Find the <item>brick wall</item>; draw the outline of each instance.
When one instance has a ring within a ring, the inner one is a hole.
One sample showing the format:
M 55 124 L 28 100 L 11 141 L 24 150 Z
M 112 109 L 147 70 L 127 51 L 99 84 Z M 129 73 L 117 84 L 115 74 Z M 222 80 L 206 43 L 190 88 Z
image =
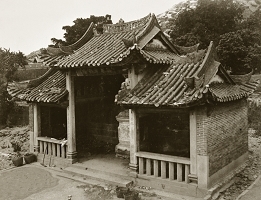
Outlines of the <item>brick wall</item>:
M 197 143 L 197 155 L 206 156 L 207 154 L 207 134 L 204 130 L 204 124 L 206 116 L 206 107 L 201 107 L 197 109 L 196 114 L 196 121 Z
M 199 113 L 197 117 L 197 145 L 198 143 L 197 150 L 198 155 L 209 155 L 209 177 L 215 173 L 222 168 L 248 151 L 248 140 L 247 129 L 248 125 L 247 112 L 247 105 L 246 100 L 234 101 L 236 102 L 223 103 L 216 106 L 209 106 L 208 108 L 202 109 Z

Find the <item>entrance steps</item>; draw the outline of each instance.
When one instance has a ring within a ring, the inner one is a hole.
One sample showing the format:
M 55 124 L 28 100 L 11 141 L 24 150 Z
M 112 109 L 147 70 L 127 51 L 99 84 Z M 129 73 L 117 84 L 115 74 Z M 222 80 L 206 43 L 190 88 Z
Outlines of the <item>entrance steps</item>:
M 88 179 L 97 180 L 95 181 L 103 182 L 114 185 L 125 187 L 132 185 L 132 181 L 126 176 L 124 176 L 124 177 L 118 174 L 114 174 L 109 172 L 96 170 L 97 169 L 86 168 L 88 167 L 84 168 L 83 166 L 75 164 L 72 165 L 72 166 L 64 168 L 63 171 L 67 173 L 72 175 L 75 178 L 82 178 L 83 180 Z

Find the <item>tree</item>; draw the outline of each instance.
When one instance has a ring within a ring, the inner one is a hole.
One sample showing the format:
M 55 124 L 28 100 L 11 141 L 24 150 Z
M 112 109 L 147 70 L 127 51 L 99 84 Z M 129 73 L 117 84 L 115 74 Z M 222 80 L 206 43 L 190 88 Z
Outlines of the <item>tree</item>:
M 8 100 L 7 86 L 8 82 L 15 80 L 15 73 L 20 65 L 22 68 L 23 66 L 28 63 L 26 62 L 26 58 L 22 52 L 12 52 L 9 50 L 0 48 L 0 124 L 5 125 L 6 125 L 8 117 L 9 114 L 13 107 L 13 103 Z
M 235 74 L 240 74 L 247 73 L 251 67 L 254 71 L 254 73 L 261 73 L 261 12 L 259 8 L 248 18 L 244 19 L 243 14 L 244 8 L 233 0 L 198 0 L 198 3 L 195 9 L 187 7 L 178 15 L 177 20 L 172 21 L 172 33 L 170 34 L 173 40 L 177 45 L 184 46 L 190 46 L 200 42 L 200 48 L 206 48 L 212 40 L 217 47 L 217 49 L 219 58 L 224 66 Z
M 102 25 L 105 24 L 112 24 L 111 17 L 110 15 L 102 16 L 97 16 L 91 15 L 90 18 L 78 18 L 72 22 L 75 23 L 71 26 L 63 26 L 62 29 L 65 30 L 64 37 L 65 40 L 53 38 L 51 38 L 51 40 L 53 43 L 54 44 L 49 46 L 58 47 L 59 44 L 64 45 L 68 45 L 72 44 L 82 37 L 82 36 L 93 21 L 94 24 L 96 24 L 96 28 L 98 32 L 102 32 Z
M 227 33 L 220 36 L 220 40 L 217 49 L 220 60 L 227 69 L 231 69 L 232 73 L 237 74 L 241 74 L 247 71 L 248 68 L 252 68 L 255 73 L 261 73 L 261 11 L 258 10 L 252 14 L 249 18 L 244 20 L 238 26 L 240 30 L 232 32 Z
M 240 5 L 236 3 L 232 0 L 215 0 L 211 1 L 207 0 L 198 0 L 198 3 L 195 9 L 192 9 L 188 7 L 186 8 L 180 13 L 175 21 L 173 21 L 171 26 L 173 31 L 172 30 L 171 36 L 174 42 L 179 45 L 188 46 L 193 45 L 199 42 L 201 44 L 201 48 L 205 48 L 209 45 L 210 41 L 214 41 L 214 44 L 217 44 L 219 40 L 219 36 L 223 34 L 228 32 L 235 31 L 237 27 L 238 22 L 242 21 L 242 16 L 243 10 Z M 194 37 L 189 37 L 191 35 Z

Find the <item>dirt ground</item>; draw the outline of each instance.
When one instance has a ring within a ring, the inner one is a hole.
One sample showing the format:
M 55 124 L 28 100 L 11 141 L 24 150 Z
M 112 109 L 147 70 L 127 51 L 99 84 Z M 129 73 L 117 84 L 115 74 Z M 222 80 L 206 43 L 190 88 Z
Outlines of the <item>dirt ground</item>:
M 44 167 L 40 165 L 35 164 L 31 165 L 26 165 L 18 168 L 14 168 L 0 171 L 0 200 L 16 200 L 20 199 L 27 200 L 52 200 L 57 199 L 80 200 L 116 200 L 123 199 L 117 197 L 116 190 L 116 186 L 109 185 L 101 182 L 97 183 L 98 182 L 89 180 L 93 183 L 84 183 L 73 180 L 59 176 L 61 172 L 52 169 L 48 167 Z M 140 200 L 170 200 L 170 198 L 160 197 L 154 194 L 150 194 L 145 192 L 140 192 L 136 194 L 138 194 Z M 171 198 L 171 200 L 182 200 L 178 197 L 176 198 Z
M 233 200 L 237 198 L 258 176 L 260 172 L 260 167 L 261 137 L 255 130 L 251 129 L 249 131 L 249 160 L 245 169 L 240 173 L 236 175 L 231 184 L 229 184 L 227 189 L 221 191 L 217 199 L 222 200 L 229 199 Z M 0 173 L 1 169 L 5 169 L 13 166 L 11 161 L 11 157 L 17 154 L 17 150 L 22 154 L 28 152 L 29 148 L 29 136 L 30 132 L 27 127 L 17 127 L 13 128 L 9 128 L 0 130 Z M 111 186 L 104 187 L 95 185 L 76 184 L 73 186 L 77 187 L 78 194 L 84 192 L 84 196 L 88 197 L 87 199 L 93 200 L 97 199 L 115 199 L 115 189 Z M 24 189 L 21 195 L 27 196 L 32 194 L 39 186 L 41 184 L 40 190 L 46 190 L 49 186 L 54 187 L 57 183 L 55 179 L 51 178 L 49 174 L 39 173 L 36 169 L 36 171 L 29 175 L 29 173 L 25 174 L 22 181 L 26 181 L 29 176 L 33 176 L 37 174 L 40 176 L 44 175 L 43 181 L 39 178 L 34 179 L 31 183 L 24 182 Z M 0 199 L 16 199 L 15 192 L 18 188 L 15 187 L 16 178 L 15 174 L 12 174 L 12 176 L 8 175 L 0 176 Z M 157 197 L 150 196 L 149 194 L 142 194 L 143 199 L 153 199 L 151 198 L 157 199 Z M 67 191 L 73 190 L 68 185 Z M 12 191 L 7 189 L 12 185 Z M 29 185 L 30 191 L 25 190 Z M 48 197 L 41 197 L 41 199 L 48 199 Z M 19 169 L 17 169 L 16 173 L 19 173 Z M 31 199 L 36 199 L 39 197 L 35 198 L 31 197 Z M 52 196 L 50 192 L 50 197 Z M 61 190 L 65 187 L 62 187 Z M 10 197 L 7 195 L 11 195 Z
M 57 185 L 58 183 L 58 179 L 54 178 L 49 172 L 33 167 L 26 167 L 24 168 L 17 168 L 14 170 L 10 170 L 0 173 L 0 200 L 13 200 L 22 199 L 30 195 L 45 189 L 53 187 Z

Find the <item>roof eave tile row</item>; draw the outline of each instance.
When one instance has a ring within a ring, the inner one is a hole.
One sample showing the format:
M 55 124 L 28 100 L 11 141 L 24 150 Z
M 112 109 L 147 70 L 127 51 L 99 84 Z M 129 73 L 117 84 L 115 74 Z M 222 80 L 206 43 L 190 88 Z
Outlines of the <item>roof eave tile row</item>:
M 23 89 L 19 88 L 19 83 L 10 83 L 7 90 L 12 97 L 16 98 L 30 102 L 34 102 L 53 103 L 57 103 L 61 100 L 67 96 L 68 92 L 66 89 L 65 75 L 61 72 L 57 71 L 53 74 L 52 74 L 36 86 L 29 88 L 28 87 Z
M 133 46 L 128 48 L 125 52 L 121 53 L 121 51 L 119 51 L 119 55 L 117 57 L 109 59 L 110 60 L 103 60 L 100 62 L 91 62 L 87 63 L 82 61 L 79 65 L 75 62 L 68 64 L 65 63 L 67 62 L 62 63 L 62 60 L 60 63 L 56 64 L 56 66 L 62 68 L 66 68 L 70 67 L 74 68 L 86 66 L 92 67 L 105 65 L 109 66 L 109 65 L 118 63 L 122 62 L 126 58 L 131 55 L 131 53 L 135 51 L 139 53 L 147 62 L 155 64 L 171 64 L 175 62 L 175 57 L 178 57 L 174 53 L 167 51 L 156 50 L 154 51 L 143 50 L 139 48 L 138 44 L 134 44 Z
M 254 92 L 260 83 L 259 80 L 255 80 L 257 81 L 249 82 L 239 85 L 234 85 L 230 86 L 232 89 L 232 91 L 228 92 L 227 90 L 225 94 L 222 94 L 222 92 L 220 92 L 220 86 L 225 86 L 225 84 L 222 84 L 218 83 L 213 85 L 212 88 L 210 85 L 209 91 L 211 94 L 214 100 L 220 102 L 225 102 L 237 100 L 244 98 L 246 98 Z

